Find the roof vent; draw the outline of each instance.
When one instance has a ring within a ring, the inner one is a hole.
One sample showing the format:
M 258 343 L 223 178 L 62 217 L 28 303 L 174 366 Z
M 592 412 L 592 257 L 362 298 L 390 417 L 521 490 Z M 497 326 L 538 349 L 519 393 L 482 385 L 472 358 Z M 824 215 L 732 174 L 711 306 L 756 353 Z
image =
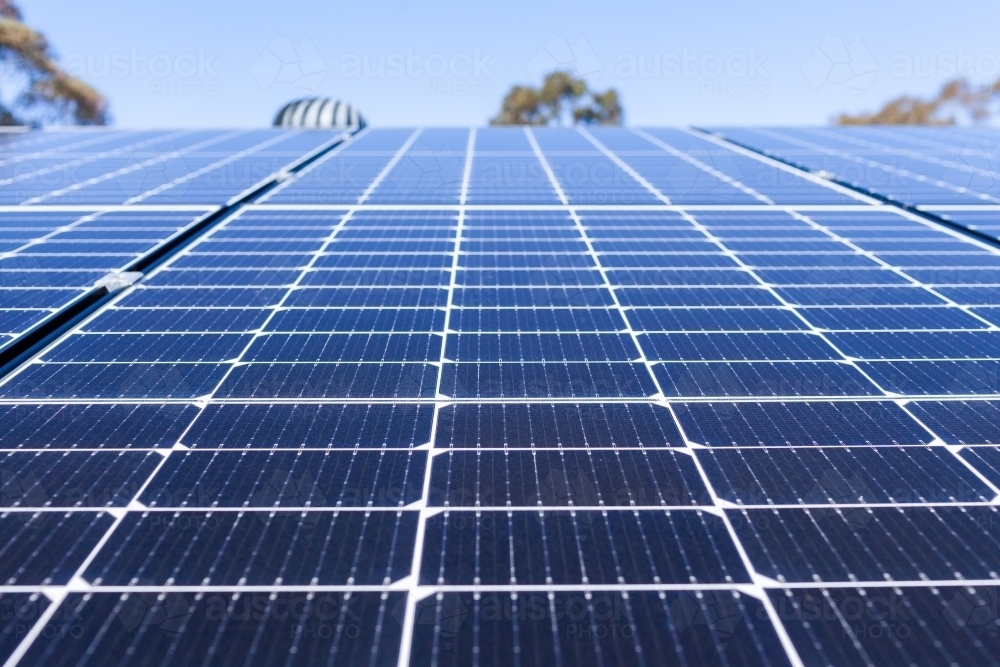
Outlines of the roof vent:
M 360 129 L 366 126 L 367 122 L 358 109 L 347 103 L 327 98 L 305 98 L 290 102 L 279 111 L 274 120 L 274 126 L 287 128 L 338 129 Z

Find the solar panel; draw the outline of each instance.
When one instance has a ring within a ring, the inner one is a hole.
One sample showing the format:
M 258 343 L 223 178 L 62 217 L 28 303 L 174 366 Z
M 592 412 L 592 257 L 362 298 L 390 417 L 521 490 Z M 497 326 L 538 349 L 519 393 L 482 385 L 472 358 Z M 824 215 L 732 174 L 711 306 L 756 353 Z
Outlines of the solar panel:
M 39 145 L 21 140 L 10 147 L 10 156 L 0 160 L 0 204 L 87 205 L 114 204 L 221 205 L 288 164 L 337 138 L 340 133 L 318 131 L 255 130 L 251 131 L 227 131 L 69 132 L 53 133 L 54 140 Z
M 799 128 L 778 128 L 774 129 L 722 129 L 721 134 L 789 161 L 799 162 L 815 171 L 822 170 L 852 184 L 905 204 L 922 205 L 996 204 L 1000 195 L 996 178 L 996 159 L 1000 136 L 995 129 L 984 128 L 974 132 L 962 129 L 935 129 L 907 128 L 903 129 Z
M 109 273 L 126 271 L 146 253 L 195 222 L 200 216 L 197 211 L 135 211 L 120 210 L 72 211 L 19 209 L 9 208 L 0 212 L 4 222 L 0 236 L 0 354 L 4 345 L 83 294 Z
M 633 665 L 1000 664 L 997 636 L 1000 361 L 994 273 L 1000 250 L 964 226 L 987 225 L 989 210 L 937 199 L 942 214 L 792 166 L 814 155 L 801 141 L 929 165 L 990 144 L 988 131 L 788 131 L 726 130 L 739 144 L 692 129 L 367 129 L 342 143 L 323 133 L 32 133 L 6 138 L 12 158 L 67 172 L 72 159 L 86 165 L 69 187 L 34 190 L 27 205 L 0 210 L 12 264 L 29 254 L 57 258 L 32 270 L 70 297 L 141 256 L 157 256 L 140 277 L 57 330 L 0 379 L 0 658 L 13 664 Z M 172 145 L 185 170 L 127 199 L 108 194 L 138 173 L 121 169 L 122 156 L 141 142 Z M 9 312 L 63 313 L 66 304 L 31 294 Z M 36 321 L 19 314 L 7 336 L 16 343 Z M 168 239 L 196 219 L 202 220 L 180 244 Z M 252 161 L 264 171 L 239 175 Z

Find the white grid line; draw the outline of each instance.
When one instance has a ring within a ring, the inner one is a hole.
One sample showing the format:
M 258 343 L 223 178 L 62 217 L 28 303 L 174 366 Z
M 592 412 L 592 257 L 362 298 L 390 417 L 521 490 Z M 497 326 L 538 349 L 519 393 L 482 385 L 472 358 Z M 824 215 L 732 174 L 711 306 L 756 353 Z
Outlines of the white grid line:
M 411 563 L 408 588 L 402 628 L 402 636 L 398 662 L 399 667 L 409 667 L 417 602 L 424 597 L 419 581 L 422 562 L 427 520 L 436 510 L 427 506 L 433 467 L 433 457 L 429 453 L 425 468 L 413 556 Z M 460 268 L 460 253 L 466 215 L 465 206 L 468 196 L 473 161 L 476 132 L 474 128 L 469 131 L 460 194 L 460 205 L 455 233 L 445 314 L 445 319 L 439 359 L 437 363 L 437 377 L 435 387 L 435 398 L 448 400 L 440 393 L 454 301 L 454 294 Z M 439 424 L 441 405 L 436 405 L 428 444 L 433 448 Z

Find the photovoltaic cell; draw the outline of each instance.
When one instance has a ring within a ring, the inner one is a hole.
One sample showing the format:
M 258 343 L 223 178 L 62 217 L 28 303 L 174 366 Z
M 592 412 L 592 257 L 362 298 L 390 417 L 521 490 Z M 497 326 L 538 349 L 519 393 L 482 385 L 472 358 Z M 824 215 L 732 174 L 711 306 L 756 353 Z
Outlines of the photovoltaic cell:
M 854 446 L 849 447 L 765 447 L 715 448 L 699 450 L 696 454 L 719 497 L 732 503 L 769 505 L 828 504 L 963 502 L 989 502 L 996 494 L 960 461 L 937 447 L 886 447 Z
M 440 409 L 436 446 L 453 448 L 574 448 L 578 447 L 619 448 L 682 446 L 682 439 L 668 411 L 661 407 L 644 403 L 570 404 L 476 404 L 465 403 Z
M 315 451 L 259 449 L 250 451 L 193 451 L 171 456 L 141 493 L 139 500 L 150 507 L 235 508 L 278 508 L 404 507 L 420 500 L 427 455 L 423 452 L 393 450 Z
M 125 507 L 141 489 L 143 484 L 156 469 L 161 460 L 159 454 L 137 451 L 133 452 L 119 451 L 42 452 L 12 451 L 0 457 L 0 506 L 16 508 L 78 508 Z
M 252 655 L 250 665 L 264 665 L 279 660 L 286 661 L 300 654 L 323 657 L 328 664 L 347 666 L 362 661 L 380 667 L 396 665 L 402 629 L 388 622 L 390 611 L 403 603 L 405 594 L 356 593 L 350 597 L 329 593 L 318 595 L 281 591 L 237 595 L 233 590 L 207 595 L 193 595 L 189 593 L 133 593 L 123 600 L 121 594 L 69 595 L 45 626 L 56 640 L 32 646 L 24 659 L 39 665 L 56 665 L 83 655 L 91 655 L 90 646 L 105 659 L 127 664 L 138 664 L 149 656 L 156 656 L 167 665 L 187 665 L 224 646 L 245 646 Z
M 321 581 L 331 584 L 387 584 L 408 573 L 417 518 L 414 512 L 341 512 L 241 512 L 212 512 L 154 512 L 129 514 L 111 537 L 111 546 L 90 563 L 82 577 L 97 584 L 120 585 L 143 582 L 152 585 L 307 585 Z M 281 554 L 265 546 L 274 543 L 286 545 Z
M 305 404 L 218 404 L 206 406 L 184 436 L 183 442 L 190 447 L 227 448 L 269 448 L 297 449 L 301 447 L 351 449 L 355 447 L 377 449 L 385 447 L 404 449 L 425 444 L 430 440 L 434 408 L 425 405 L 357 404 Z
M 783 617 L 791 639 L 804 660 L 818 663 L 856 665 L 902 662 L 931 664 L 935 661 L 997 665 L 996 638 L 992 631 L 996 624 L 997 590 L 995 586 L 977 587 L 958 586 L 924 587 L 908 587 L 871 590 L 856 588 L 813 588 L 770 591 L 771 598 Z M 854 610 L 849 618 L 843 612 L 844 608 Z M 845 634 L 856 639 L 846 642 L 841 639 Z M 886 634 L 894 638 L 891 642 L 884 639 Z
M 710 503 L 707 490 L 698 474 L 693 457 L 666 449 L 538 449 L 530 450 L 450 450 L 447 455 L 434 457 L 428 500 L 434 505 L 448 507 L 571 507 L 690 506 Z
M 421 582 L 428 585 L 573 584 L 741 583 L 749 580 L 721 518 L 694 510 L 630 512 L 557 511 L 549 510 L 508 512 L 444 512 L 427 521 Z
M 108 404 L 104 403 L 36 404 L 19 402 L 0 406 L 4 427 L 0 436 L 0 448 L 12 450 L 77 449 L 138 449 L 172 446 L 198 413 L 192 406 L 180 404 Z
M 731 590 L 687 591 L 663 593 L 624 590 L 598 593 L 587 596 L 561 591 L 550 596 L 540 593 L 474 595 L 451 592 L 419 601 L 415 617 L 437 620 L 415 624 L 411 665 L 464 665 L 481 655 L 480 664 L 499 667 L 516 659 L 527 667 L 537 667 L 559 663 L 592 666 L 602 664 L 626 665 L 634 663 L 636 656 L 682 656 L 709 665 L 741 664 L 751 666 L 788 664 L 773 626 L 766 620 L 762 603 Z
M 993 579 L 996 574 L 988 554 L 997 542 L 998 525 L 995 507 L 937 507 L 933 508 L 903 508 L 748 510 L 731 512 L 731 523 L 757 571 L 782 582 L 809 581 L 932 581 Z
M 693 441 L 711 447 L 744 446 L 873 445 L 929 444 L 932 438 L 908 413 L 893 402 L 742 402 L 738 403 L 692 403 L 676 405 L 674 409 L 687 437 Z
M 80 512 L 70 513 L 43 512 L 35 514 L 23 513 L 5 513 L 0 518 L 0 563 L 0 580 L 5 585 L 37 586 L 46 585 L 66 585 L 91 552 L 114 522 L 113 516 L 103 513 Z

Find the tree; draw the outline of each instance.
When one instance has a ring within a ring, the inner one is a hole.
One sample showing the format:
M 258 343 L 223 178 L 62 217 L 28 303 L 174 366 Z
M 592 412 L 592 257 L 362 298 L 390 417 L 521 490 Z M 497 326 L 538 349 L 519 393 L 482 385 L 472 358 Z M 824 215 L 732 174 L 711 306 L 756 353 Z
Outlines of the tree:
M 23 24 L 21 11 L 12 0 L 0 0 L 0 65 L 4 70 L 18 74 L 25 79 L 23 88 L 9 105 L 0 100 L 0 125 L 37 124 L 46 121 L 69 122 L 82 125 L 104 125 L 107 121 L 105 98 L 84 82 L 70 75 L 59 67 L 45 36 Z
M 494 125 L 544 125 L 548 123 L 547 115 L 542 113 L 539 92 L 530 86 L 523 86 L 517 85 L 512 88 L 504 98 L 500 113 L 489 122 Z
M 587 124 L 616 125 L 621 125 L 623 111 L 619 101 L 617 92 L 613 89 L 609 89 L 603 93 L 592 93 L 592 101 L 590 105 L 575 109 L 573 113 L 575 121 Z
M 956 112 L 966 115 L 974 122 L 984 121 L 992 115 L 992 106 L 1000 94 L 1000 79 L 989 85 L 973 85 L 967 79 L 952 79 L 945 83 L 936 96 L 928 100 L 908 95 L 904 95 L 891 100 L 876 112 L 854 115 L 842 114 L 834 120 L 837 125 L 873 125 L 896 124 L 919 125 L 952 125 L 956 123 Z
M 615 125 L 621 124 L 623 113 L 617 93 L 613 88 L 602 93 L 590 91 L 585 81 L 574 78 L 569 72 L 555 71 L 546 76 L 540 88 L 522 85 L 514 85 L 504 98 L 500 112 L 489 122 L 493 125 L 530 125 L 543 126 L 557 124 L 564 124 L 570 120 L 575 123 Z

